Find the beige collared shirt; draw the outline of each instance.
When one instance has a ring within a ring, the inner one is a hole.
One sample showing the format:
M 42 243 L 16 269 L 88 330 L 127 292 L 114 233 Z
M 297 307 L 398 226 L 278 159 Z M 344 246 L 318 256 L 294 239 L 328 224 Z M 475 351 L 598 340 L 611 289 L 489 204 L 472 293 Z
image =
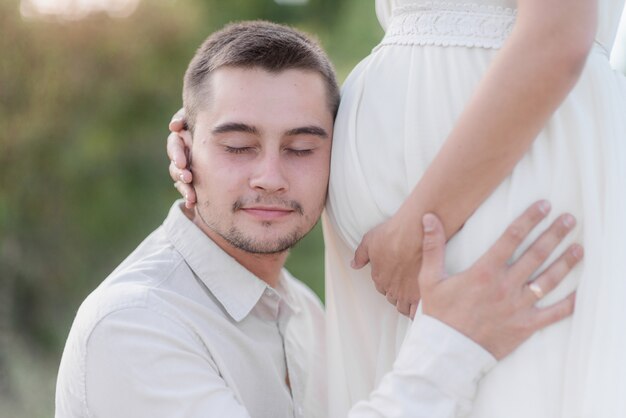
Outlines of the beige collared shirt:
M 183 214 L 177 201 L 163 225 L 151 234 L 81 305 L 67 340 L 57 380 L 56 418 L 198 418 L 202 417 L 235 418 L 327 417 L 324 315 L 320 302 L 308 288 L 283 271 L 279 284 L 275 289 L 268 286 L 225 253 Z M 424 317 L 408 334 L 393 371 L 386 376 L 367 401 L 360 402 L 350 413 L 350 417 L 452 417 L 469 409 L 478 379 L 493 363 L 491 356 L 468 339 L 432 318 Z
M 311 399 L 324 405 L 323 386 L 313 381 L 324 360 L 324 315 L 319 299 L 305 286 L 283 271 L 279 284 L 275 289 L 268 286 L 223 251 L 185 216 L 175 203 L 163 225 L 151 234 L 84 302 L 80 308 L 67 341 L 58 376 L 56 406 L 56 417 L 171 417 L 284 417 L 323 416 L 312 410 L 324 410 L 306 402 Z

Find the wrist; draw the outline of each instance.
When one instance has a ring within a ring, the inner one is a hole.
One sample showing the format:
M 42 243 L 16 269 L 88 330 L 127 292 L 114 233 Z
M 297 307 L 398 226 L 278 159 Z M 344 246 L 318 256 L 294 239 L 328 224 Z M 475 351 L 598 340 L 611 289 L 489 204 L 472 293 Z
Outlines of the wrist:
M 416 257 L 421 258 L 423 234 L 423 229 L 421 223 L 421 219 L 423 215 L 412 212 L 408 210 L 404 210 L 400 209 L 389 221 L 390 235 L 395 243 L 411 253 L 411 258 Z

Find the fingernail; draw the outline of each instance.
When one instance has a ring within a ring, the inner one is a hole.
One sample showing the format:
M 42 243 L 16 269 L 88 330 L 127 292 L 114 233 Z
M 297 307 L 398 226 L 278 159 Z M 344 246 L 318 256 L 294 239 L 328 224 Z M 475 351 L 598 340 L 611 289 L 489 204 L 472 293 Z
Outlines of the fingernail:
M 575 222 L 575 220 L 573 216 L 568 214 L 562 218 L 562 222 L 565 227 L 570 228 L 574 226 Z
M 424 231 L 427 232 L 432 232 L 434 229 L 434 216 L 431 214 L 425 214 L 422 220 L 423 222 Z
M 571 251 L 572 255 L 577 259 L 581 259 L 584 253 L 583 248 L 579 245 L 574 245 Z
M 550 203 L 546 200 L 542 200 L 539 204 L 539 209 L 542 214 L 547 215 L 550 210 Z
M 179 173 L 179 178 L 182 183 L 185 183 L 184 177 L 182 173 L 180 175 Z

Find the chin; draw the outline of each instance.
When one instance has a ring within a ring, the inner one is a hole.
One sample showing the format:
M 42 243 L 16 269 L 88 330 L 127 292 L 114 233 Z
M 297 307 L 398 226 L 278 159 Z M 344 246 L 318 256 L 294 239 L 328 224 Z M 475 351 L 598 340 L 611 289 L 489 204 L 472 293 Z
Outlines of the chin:
M 279 231 L 278 230 L 272 231 L 267 227 L 261 227 L 261 229 L 254 228 L 258 233 L 250 233 L 252 228 L 245 228 L 232 228 L 227 234 L 222 235 L 231 245 L 244 251 L 257 254 L 278 254 L 287 251 L 295 245 L 304 235 L 301 229 L 297 228 L 292 228 Z

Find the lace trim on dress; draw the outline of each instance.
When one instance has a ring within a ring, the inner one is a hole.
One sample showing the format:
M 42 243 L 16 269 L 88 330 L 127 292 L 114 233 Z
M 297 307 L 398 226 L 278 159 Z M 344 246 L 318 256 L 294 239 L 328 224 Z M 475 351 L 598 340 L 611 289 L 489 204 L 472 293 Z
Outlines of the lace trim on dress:
M 459 46 L 489 48 L 500 48 L 511 32 L 514 25 L 517 13 L 516 9 L 490 5 L 483 5 L 471 3 L 462 3 L 429 1 L 395 8 L 384 38 L 379 46 L 388 45 L 416 45 Z

